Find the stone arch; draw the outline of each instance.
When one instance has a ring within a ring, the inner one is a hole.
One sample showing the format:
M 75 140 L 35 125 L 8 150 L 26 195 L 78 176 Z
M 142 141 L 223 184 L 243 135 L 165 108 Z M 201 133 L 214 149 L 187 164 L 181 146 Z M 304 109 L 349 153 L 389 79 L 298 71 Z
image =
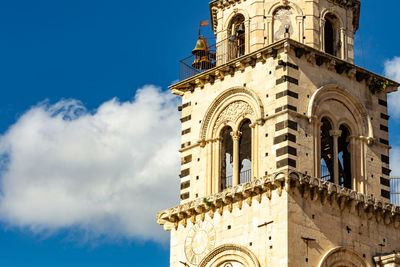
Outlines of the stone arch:
M 354 251 L 346 248 L 341 247 L 337 247 L 330 250 L 323 256 L 318 266 L 319 267 L 371 267 L 369 263 L 366 261 Z
M 268 16 L 272 16 L 276 10 L 277 9 L 281 7 L 289 7 L 296 11 L 297 15 L 300 16 L 304 16 L 303 11 L 299 6 L 292 2 L 288 1 L 277 0 L 269 9 L 267 13 Z
M 328 53 L 343 59 L 346 59 L 346 43 L 345 22 L 344 18 L 337 12 L 335 8 L 326 8 L 321 11 L 320 16 L 320 49 Z M 331 29 L 329 35 L 325 30 Z M 327 42 L 330 38 L 332 42 Z M 327 37 L 331 35 L 331 38 Z M 340 43 L 340 46 L 337 44 Z M 330 25 L 330 27 L 327 26 Z
M 343 18 L 337 13 L 335 8 L 324 8 L 321 12 L 320 18 L 323 19 L 325 19 L 326 15 L 331 14 L 332 14 L 337 17 L 339 21 L 340 27 L 344 27 L 344 25 Z
M 217 267 L 224 266 L 224 264 L 233 263 L 238 263 L 246 267 L 260 267 L 260 264 L 255 255 L 248 249 L 242 246 L 237 245 L 233 244 L 226 244 L 216 248 L 210 252 L 207 256 L 206 255 L 197 267 Z
M 266 6 L 267 32 L 267 37 L 269 44 L 276 42 L 286 37 L 286 31 L 289 30 L 289 38 L 293 39 L 301 43 L 304 42 L 303 35 L 304 37 L 304 19 L 303 10 L 293 2 L 282 0 L 276 1 L 270 6 Z M 286 27 L 286 24 L 290 26 L 288 30 Z
M 224 28 L 222 29 L 228 30 L 228 28 L 232 20 L 235 16 L 240 15 L 244 16 L 245 20 L 245 22 L 250 20 L 250 16 L 246 10 L 244 9 L 238 9 L 237 12 L 233 12 L 229 15 L 224 23 Z
M 248 118 L 254 123 L 258 120 L 262 119 L 264 112 L 263 104 L 257 94 L 251 90 L 247 88 L 241 87 L 235 87 L 226 90 L 219 94 L 212 103 L 208 109 L 202 123 L 201 127 L 200 136 L 200 140 L 205 141 L 206 139 L 210 139 L 214 137 L 221 125 L 217 124 L 221 122 L 220 115 L 228 106 L 236 102 L 243 102 L 247 104 L 253 111 L 253 115 L 247 116 L 250 114 L 244 114 Z
M 351 125 L 354 132 L 353 134 L 357 134 L 360 136 L 364 136 L 369 138 L 373 138 L 373 131 L 372 126 L 371 119 L 367 112 L 365 108 L 349 91 L 343 88 L 336 85 L 330 84 L 332 85 L 327 85 L 320 88 L 313 94 L 309 103 L 308 110 L 308 114 L 307 114 L 310 119 L 315 118 L 319 120 L 328 112 L 319 108 L 324 101 L 332 100 L 337 101 L 341 103 L 351 112 L 354 119 L 357 125 Z M 338 122 L 336 122 L 336 127 L 339 127 Z

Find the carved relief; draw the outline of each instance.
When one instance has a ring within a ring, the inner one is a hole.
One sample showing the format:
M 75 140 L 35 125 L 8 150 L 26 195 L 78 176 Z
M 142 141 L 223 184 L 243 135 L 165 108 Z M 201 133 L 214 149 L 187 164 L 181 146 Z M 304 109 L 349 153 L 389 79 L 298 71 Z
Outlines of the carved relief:
M 293 14 L 291 8 L 289 7 L 281 7 L 276 10 L 274 14 L 274 41 L 278 41 L 284 38 L 286 29 L 284 29 L 288 26 L 289 26 L 289 30 L 290 36 L 293 36 L 294 29 L 291 18 Z
M 243 101 L 236 101 L 231 104 L 225 108 L 221 114 L 219 116 L 216 122 L 214 127 L 214 131 L 219 128 L 220 125 L 227 122 L 235 122 L 241 117 L 247 115 L 254 115 L 254 111 L 253 110 L 249 104 Z

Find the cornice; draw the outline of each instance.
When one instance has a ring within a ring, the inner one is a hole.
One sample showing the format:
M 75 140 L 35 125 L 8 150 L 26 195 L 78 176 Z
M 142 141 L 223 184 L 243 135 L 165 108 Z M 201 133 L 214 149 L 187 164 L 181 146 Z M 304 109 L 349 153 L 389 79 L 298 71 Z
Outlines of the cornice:
M 293 52 L 298 59 L 303 57 L 309 62 L 318 66 L 326 66 L 330 71 L 335 71 L 341 75 L 346 75 L 347 77 L 360 83 L 365 81 L 368 87 L 375 79 L 389 83 L 384 92 L 386 93 L 395 92 L 400 85 L 399 83 L 338 58 L 291 39 L 282 39 L 282 40 L 253 52 L 201 73 L 170 86 L 170 90 L 177 95 L 182 95 L 186 92 L 192 92 L 196 88 L 202 88 L 208 83 L 213 83 L 217 80 L 223 80 L 228 75 L 235 75 L 235 71 L 243 71 L 248 65 L 253 67 L 257 64 L 264 64 L 270 58 L 277 58 L 278 52 Z
M 214 0 L 209 3 L 210 13 L 211 22 L 212 28 L 215 32 L 217 29 L 217 13 L 219 9 L 223 9 L 228 8 L 242 2 L 244 2 L 247 0 Z M 344 8 L 353 10 L 353 25 L 356 33 L 359 27 L 359 24 L 361 4 L 359 0 L 327 0 L 330 2 Z M 282 4 L 287 4 L 288 0 L 282 0 Z
M 400 207 L 377 199 L 370 195 L 366 195 L 346 188 L 341 187 L 335 184 L 297 172 L 297 171 L 288 170 L 284 172 L 280 172 L 243 184 L 227 189 L 222 192 L 194 200 L 184 204 L 157 213 L 157 220 L 158 224 L 163 225 L 165 230 L 178 229 L 179 225 L 186 227 L 188 219 L 193 223 L 199 218 L 204 220 L 207 213 L 212 219 L 216 212 L 222 214 L 227 211 L 232 212 L 234 205 L 241 209 L 244 201 L 251 207 L 253 201 L 257 201 L 261 203 L 265 197 L 271 200 L 273 191 L 275 191 L 280 198 L 284 190 L 287 192 L 293 192 L 310 201 L 320 201 L 322 205 L 329 205 L 337 208 L 341 210 L 348 210 L 357 216 L 366 220 L 369 220 L 375 217 L 378 223 L 382 223 L 387 225 L 392 224 L 398 229 L 400 226 Z

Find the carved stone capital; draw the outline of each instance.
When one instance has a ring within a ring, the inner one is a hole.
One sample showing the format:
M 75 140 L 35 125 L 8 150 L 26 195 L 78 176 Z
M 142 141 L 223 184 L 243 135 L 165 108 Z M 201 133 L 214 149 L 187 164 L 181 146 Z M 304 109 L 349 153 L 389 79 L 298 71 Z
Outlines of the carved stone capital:
M 329 132 L 330 136 L 335 137 L 340 137 L 342 133 L 342 131 L 340 130 L 330 130 Z
M 232 131 L 230 134 L 232 137 L 234 141 L 239 141 L 240 138 L 242 134 L 240 131 Z

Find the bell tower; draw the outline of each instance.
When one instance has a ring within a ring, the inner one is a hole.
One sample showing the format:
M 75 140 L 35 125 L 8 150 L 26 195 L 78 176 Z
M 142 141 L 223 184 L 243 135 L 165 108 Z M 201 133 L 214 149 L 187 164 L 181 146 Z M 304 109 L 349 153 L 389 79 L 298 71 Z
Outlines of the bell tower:
M 192 55 L 180 62 L 180 81 L 169 88 L 183 99 L 179 109 L 182 114 L 181 174 L 181 204 L 157 214 L 158 223 L 171 233 L 171 253 L 170 266 L 229 267 L 294 266 L 400 266 L 400 208 L 390 204 L 390 181 L 387 95 L 397 90 L 399 84 L 386 78 L 354 65 L 354 36 L 359 26 L 360 4 L 359 0 L 215 0 L 210 3 L 211 25 L 216 37 L 216 41 L 200 36 Z

